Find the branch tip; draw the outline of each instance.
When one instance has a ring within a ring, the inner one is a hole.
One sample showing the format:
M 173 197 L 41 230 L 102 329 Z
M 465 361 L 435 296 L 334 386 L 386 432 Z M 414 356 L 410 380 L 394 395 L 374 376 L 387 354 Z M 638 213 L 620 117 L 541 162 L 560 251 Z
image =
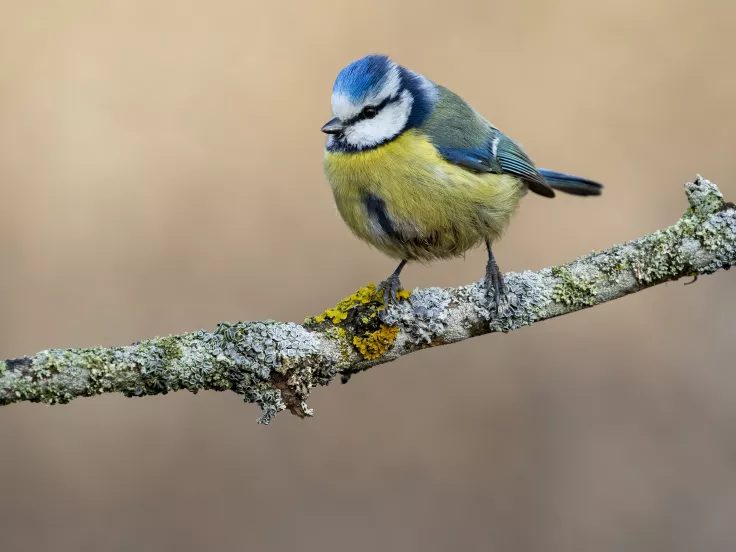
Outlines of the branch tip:
M 693 182 L 689 182 L 685 184 L 686 194 L 690 205 L 693 210 L 702 215 L 706 215 L 714 213 L 722 209 L 724 202 L 723 195 L 715 184 L 704 178 L 698 174 Z

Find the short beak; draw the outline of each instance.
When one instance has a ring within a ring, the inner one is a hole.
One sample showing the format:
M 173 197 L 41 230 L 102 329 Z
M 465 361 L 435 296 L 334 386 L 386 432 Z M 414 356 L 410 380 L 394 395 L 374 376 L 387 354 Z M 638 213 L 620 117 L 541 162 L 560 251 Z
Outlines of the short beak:
M 335 117 L 326 123 L 321 129 L 322 132 L 328 134 L 337 134 L 341 133 L 344 129 L 343 125 L 339 118 Z

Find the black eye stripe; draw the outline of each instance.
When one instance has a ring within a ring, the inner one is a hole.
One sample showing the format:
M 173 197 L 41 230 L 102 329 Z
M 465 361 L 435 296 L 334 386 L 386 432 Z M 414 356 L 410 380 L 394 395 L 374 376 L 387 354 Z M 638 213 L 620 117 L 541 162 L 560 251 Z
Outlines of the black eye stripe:
M 401 98 L 398 95 L 394 97 L 387 97 L 381 102 L 373 106 L 376 110 L 376 114 L 380 113 L 381 110 L 389 104 L 398 102 Z M 344 121 L 344 125 L 347 126 L 351 125 L 357 122 L 368 118 L 362 112 L 346 121 Z

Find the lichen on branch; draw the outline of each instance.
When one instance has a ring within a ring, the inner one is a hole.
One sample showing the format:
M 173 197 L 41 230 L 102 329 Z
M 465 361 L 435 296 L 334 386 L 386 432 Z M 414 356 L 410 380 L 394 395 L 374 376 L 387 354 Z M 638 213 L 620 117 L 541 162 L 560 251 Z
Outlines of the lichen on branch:
M 736 265 L 736 205 L 726 202 L 715 184 L 699 177 L 685 186 L 690 207 L 673 226 L 605 250 L 593 252 L 565 265 L 505 275 L 506 289 L 496 316 L 492 317 L 482 283 L 456 288 L 430 288 L 401 292 L 399 304 L 386 308 L 372 283 L 301 325 L 270 321 L 258 322 L 220 323 L 213 332 L 202 331 L 146 340 L 125 347 L 44 350 L 31 357 L 0 361 L 0 406 L 23 401 L 63 404 L 75 398 L 113 392 L 132 397 L 161 394 L 181 390 L 231 390 L 262 407 L 261 423 L 268 423 L 282 409 L 303 417 L 313 414 L 306 402 L 312 387 L 328 384 L 339 375 L 344 383 L 354 374 L 420 349 L 452 343 L 491 332 L 509 332 L 533 323 L 586 308 L 678 278 L 704 275 Z

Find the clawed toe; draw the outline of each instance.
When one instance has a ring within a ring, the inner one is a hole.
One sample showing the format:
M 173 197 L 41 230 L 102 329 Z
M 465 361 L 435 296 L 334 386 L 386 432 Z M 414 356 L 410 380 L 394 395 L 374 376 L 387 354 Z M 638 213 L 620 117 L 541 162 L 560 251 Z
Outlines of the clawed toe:
M 383 291 L 383 302 L 387 309 L 389 305 L 397 305 L 399 301 L 398 293 L 402 288 L 401 283 L 399 278 L 392 275 L 377 286 L 377 293 Z
M 496 266 L 496 271 L 487 271 L 484 281 L 486 289 L 486 296 L 491 304 L 490 307 L 493 315 L 496 316 L 498 313 L 501 296 L 504 291 L 504 283 L 502 275 Z
M 383 291 L 383 302 L 385 307 L 387 308 L 391 305 L 397 305 L 399 301 L 398 294 L 402 289 L 400 279 L 400 274 L 407 261 L 403 259 L 394 272 L 385 280 L 378 285 L 376 292 L 377 294 Z
M 484 282 L 486 289 L 486 294 L 488 298 L 493 304 L 489 306 L 493 317 L 498 315 L 501 296 L 504 292 L 504 283 L 503 276 L 493 255 L 489 242 L 487 242 L 488 256 L 488 261 L 486 267 L 486 272 Z

